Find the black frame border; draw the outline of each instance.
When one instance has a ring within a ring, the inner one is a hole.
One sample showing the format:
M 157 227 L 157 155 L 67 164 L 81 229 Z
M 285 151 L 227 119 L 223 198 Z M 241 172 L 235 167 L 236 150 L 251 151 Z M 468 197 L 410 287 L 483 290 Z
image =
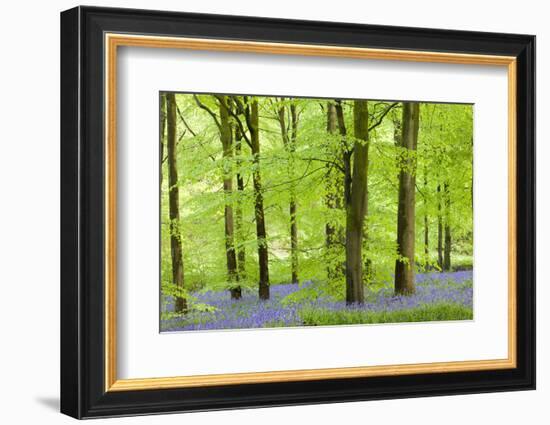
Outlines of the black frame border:
M 76 418 L 82 418 L 322 403 L 535 389 L 535 36 L 526 35 L 351 24 L 264 18 L 79 6 L 61 13 L 61 412 Z M 104 32 L 126 33 L 287 43 L 514 56 L 517 60 L 517 363 L 516 369 L 360 378 L 133 391 L 105 392 L 104 291 L 104 177 Z

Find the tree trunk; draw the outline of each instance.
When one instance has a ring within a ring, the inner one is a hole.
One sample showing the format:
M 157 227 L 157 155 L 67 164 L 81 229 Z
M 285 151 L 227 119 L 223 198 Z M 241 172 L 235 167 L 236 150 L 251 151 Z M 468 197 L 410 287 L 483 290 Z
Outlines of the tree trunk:
M 403 109 L 401 147 L 404 158 L 399 175 L 399 192 L 397 238 L 398 256 L 395 266 L 395 294 L 410 294 L 415 292 L 415 189 L 416 153 L 419 124 L 419 103 L 403 102 Z
M 355 138 L 353 149 L 353 170 L 350 177 L 346 172 L 347 181 L 351 178 L 351 187 L 347 186 L 345 199 L 346 207 L 346 300 L 347 304 L 364 302 L 362 247 L 364 231 L 363 227 L 368 201 L 367 181 L 368 177 L 368 102 L 363 100 L 355 100 L 354 105 L 354 134 Z
M 426 213 L 424 216 L 424 251 L 425 261 L 427 265 L 429 261 L 429 227 L 428 216 Z
M 346 280 L 346 299 L 348 303 L 353 302 L 355 291 L 350 289 L 348 282 L 348 252 L 350 248 L 348 246 L 348 225 L 349 221 L 347 212 L 351 202 L 352 180 L 352 151 L 348 146 L 346 125 L 341 101 L 336 101 L 335 108 L 339 131 L 341 137 L 342 153 L 342 161 L 344 173 L 342 186 L 343 190 L 343 194 L 342 201 L 346 210 L 346 228 L 343 237 L 337 234 L 338 240 L 345 248 L 345 261 L 341 268 Z
M 170 239 L 171 245 L 172 273 L 172 282 L 178 289 L 183 290 L 184 286 L 184 275 L 183 256 L 179 223 L 180 218 L 179 211 L 179 195 L 177 165 L 176 140 L 177 140 L 176 109 L 176 102 L 174 93 L 167 93 L 167 149 L 169 174 L 168 172 L 169 194 Z M 175 312 L 187 312 L 187 300 L 182 296 L 176 296 L 175 305 Z
M 441 187 L 438 183 L 437 189 L 438 201 L 438 244 L 437 248 L 438 252 L 438 266 L 440 270 L 444 269 L 443 246 L 443 225 L 441 199 Z
M 224 216 L 225 220 L 225 240 L 227 271 L 228 280 L 232 299 L 241 299 L 241 289 L 238 283 L 237 262 L 234 238 L 234 223 L 232 202 L 233 186 L 233 173 L 232 169 L 233 151 L 233 133 L 228 108 L 230 107 L 225 96 L 218 97 L 219 104 L 220 120 L 220 137 L 223 149 L 223 166 L 224 170 L 223 179 L 223 185 L 225 200 Z
M 374 273 L 373 262 L 371 258 L 366 258 L 364 262 L 363 279 L 363 284 L 366 285 L 370 285 L 373 281 L 374 277 Z
M 451 271 L 451 249 L 452 245 L 451 240 L 451 231 L 450 227 L 447 222 L 445 225 L 444 248 L 444 270 L 447 271 Z
M 402 123 L 399 119 L 397 115 L 395 115 L 393 119 L 394 129 L 393 128 L 394 143 L 396 147 L 400 147 L 401 146 L 402 134 Z
M 291 184 L 290 193 L 289 211 L 290 217 L 291 251 L 291 255 L 292 283 L 296 284 L 299 282 L 298 275 L 298 235 L 297 216 L 296 187 L 295 181 Z M 295 160 L 294 156 L 296 148 L 298 125 L 298 117 L 295 104 L 290 106 L 291 116 L 291 133 L 289 150 L 290 148 L 290 166 L 293 171 L 295 167 Z
M 297 212 L 296 201 L 293 199 L 291 199 L 289 207 L 290 221 L 291 247 L 291 280 L 293 284 L 299 283 L 298 272 L 298 246 L 297 225 L 296 216 Z
M 446 272 L 451 270 L 451 250 L 452 246 L 451 239 L 450 214 L 450 198 L 449 187 L 448 183 L 444 183 L 445 207 L 445 217 L 444 240 L 444 249 L 443 268 Z
M 427 169 L 428 168 L 424 167 L 424 205 L 425 209 L 424 216 L 424 248 L 425 264 L 428 265 L 429 263 L 429 230 L 428 207 L 428 203 L 427 196 L 428 184 Z
M 251 147 L 253 158 L 253 181 L 254 191 L 256 228 L 258 247 L 259 269 L 259 298 L 262 300 L 268 300 L 270 295 L 269 286 L 268 249 L 266 234 L 262 187 L 260 168 L 260 153 L 259 130 L 259 125 L 258 104 L 257 100 L 253 100 L 249 108 L 247 121 L 249 126 Z
M 343 241 L 343 229 L 339 228 L 329 219 L 325 225 L 326 246 L 329 257 L 327 264 L 327 276 L 329 280 L 337 279 L 342 276 L 343 268 L 333 262 L 332 259 L 340 248 Z M 327 163 L 327 169 L 325 181 L 325 203 L 327 207 L 332 210 L 342 208 L 342 196 L 343 184 L 342 177 L 339 170 L 334 168 L 331 164 Z M 327 103 L 327 133 L 331 136 L 336 134 L 338 127 L 336 106 L 332 100 Z M 329 143 L 328 153 L 329 157 L 335 157 L 340 153 L 335 151 L 331 148 Z
M 236 202 L 236 217 L 235 217 L 237 244 L 237 264 L 238 279 L 240 282 L 246 279 L 246 266 L 245 268 L 246 255 L 244 243 L 245 238 L 243 228 L 243 213 L 242 200 L 244 192 L 244 179 L 241 170 L 241 162 L 242 134 L 238 128 L 235 129 L 235 140 L 236 138 L 235 149 L 237 158 L 236 163 L 237 171 L 236 175 L 237 181 L 237 188 L 238 194 Z
M 290 198 L 289 203 L 290 231 L 291 255 L 291 282 L 295 284 L 299 283 L 298 276 L 298 241 L 297 218 L 296 191 L 296 184 L 293 179 L 294 171 L 294 155 L 296 146 L 298 119 L 295 105 L 290 105 L 290 119 L 291 131 L 289 136 L 289 134 L 286 122 L 286 115 L 287 109 L 284 105 L 278 109 L 278 116 L 284 148 L 287 152 L 289 156 L 288 169 L 288 175 L 291 180 L 289 191 Z
M 347 132 L 341 102 L 336 102 L 336 113 L 340 134 L 343 138 L 342 142 L 345 147 L 343 154 L 344 176 L 344 203 L 346 211 L 345 249 L 346 257 L 345 265 L 346 287 L 346 304 L 364 303 L 364 294 L 362 270 L 363 266 L 362 259 L 363 224 L 367 206 L 368 147 L 368 101 L 354 101 L 354 132 L 355 140 L 351 150 L 346 139 Z M 353 156 L 353 170 L 352 167 L 352 154 Z
M 166 95 L 161 93 L 160 98 L 160 133 L 159 138 L 160 148 L 159 171 L 160 169 L 159 182 L 160 187 L 162 190 L 163 176 L 163 171 L 164 149 L 164 139 L 166 127 Z

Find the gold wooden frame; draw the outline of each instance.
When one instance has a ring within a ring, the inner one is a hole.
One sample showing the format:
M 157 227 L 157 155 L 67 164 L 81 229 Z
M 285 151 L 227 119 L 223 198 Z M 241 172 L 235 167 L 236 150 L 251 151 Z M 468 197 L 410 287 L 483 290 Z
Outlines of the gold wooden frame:
M 517 250 L 516 211 L 516 57 L 485 55 L 380 49 L 241 41 L 149 36 L 106 33 L 105 38 L 105 159 L 105 362 L 105 391 L 123 391 L 261 383 L 363 377 L 490 370 L 515 368 L 517 364 L 516 341 L 516 254 Z M 116 123 L 117 49 L 121 46 L 240 52 L 367 59 L 501 66 L 507 67 L 508 77 L 508 357 L 504 359 L 356 367 L 203 375 L 134 379 L 117 379 L 116 368 L 116 329 L 116 161 Z

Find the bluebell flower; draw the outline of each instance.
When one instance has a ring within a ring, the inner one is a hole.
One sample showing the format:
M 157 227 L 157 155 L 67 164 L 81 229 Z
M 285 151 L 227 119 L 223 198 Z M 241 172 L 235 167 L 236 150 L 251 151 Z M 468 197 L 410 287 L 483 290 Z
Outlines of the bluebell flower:
M 162 320 L 161 326 L 163 331 L 176 331 L 234 329 L 271 327 L 288 327 L 304 325 L 299 313 L 304 309 L 318 309 L 331 312 L 347 311 L 352 312 L 392 312 L 412 309 L 428 305 L 443 303 L 460 305 L 471 309 L 473 305 L 472 271 L 416 274 L 416 292 L 412 295 L 395 295 L 391 282 L 377 292 L 370 295 L 364 304 L 347 305 L 344 301 L 336 301 L 328 297 L 321 297 L 290 304 L 280 302 L 287 296 L 303 288 L 314 284 L 314 282 L 307 282 L 300 284 L 288 284 L 270 285 L 270 300 L 260 301 L 256 291 L 244 291 L 241 300 L 231 300 L 228 291 L 214 291 L 198 292 L 191 295 L 197 302 L 215 307 L 213 311 L 191 311 L 184 316 Z M 168 301 L 162 308 L 167 312 L 173 311 L 173 302 Z

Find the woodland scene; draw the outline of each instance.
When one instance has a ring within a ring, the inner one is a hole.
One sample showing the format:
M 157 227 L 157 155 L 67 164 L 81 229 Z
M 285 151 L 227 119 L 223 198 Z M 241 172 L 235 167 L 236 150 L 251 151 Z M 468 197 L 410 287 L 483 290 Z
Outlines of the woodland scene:
M 162 332 L 176 331 L 346 325 L 459 320 L 473 320 L 473 105 L 356 99 L 340 99 L 161 92 L 160 97 L 160 237 L 161 284 L 160 328 Z

